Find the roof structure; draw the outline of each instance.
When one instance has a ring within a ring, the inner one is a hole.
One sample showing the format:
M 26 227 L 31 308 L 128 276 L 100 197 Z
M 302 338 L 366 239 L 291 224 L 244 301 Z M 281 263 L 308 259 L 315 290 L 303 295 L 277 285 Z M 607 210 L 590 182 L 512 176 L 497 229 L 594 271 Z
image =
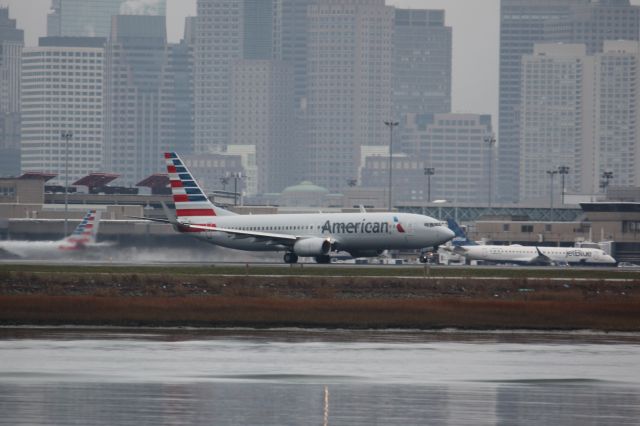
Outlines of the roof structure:
M 18 178 L 25 180 L 29 179 L 30 180 L 41 179 L 45 182 L 49 181 L 57 176 L 58 175 L 54 173 L 38 172 L 25 172 Z
M 171 183 L 167 174 L 153 174 L 136 184 L 135 186 L 142 187 L 148 187 L 154 189 L 161 188 L 165 188 Z
M 80 179 L 72 184 L 74 186 L 86 186 L 91 189 L 92 188 L 98 188 L 107 186 L 111 182 L 116 179 L 120 176 L 119 174 L 97 173 L 91 173 L 91 174 Z

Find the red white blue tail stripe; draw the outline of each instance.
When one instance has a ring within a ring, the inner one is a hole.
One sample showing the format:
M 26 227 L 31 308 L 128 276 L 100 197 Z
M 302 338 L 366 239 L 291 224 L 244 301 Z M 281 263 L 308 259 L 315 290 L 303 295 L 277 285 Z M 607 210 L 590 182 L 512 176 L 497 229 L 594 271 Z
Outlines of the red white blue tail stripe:
M 164 154 L 170 181 L 177 219 L 181 219 L 197 222 L 202 218 L 209 218 L 216 215 L 215 206 L 208 199 L 180 158 L 175 152 L 169 152 Z
M 65 238 L 63 244 L 61 244 L 59 248 L 63 250 L 76 250 L 84 248 L 88 244 L 95 243 L 97 231 L 97 222 L 96 218 L 97 214 L 97 210 L 89 210 L 79 225 L 74 230 L 71 235 Z

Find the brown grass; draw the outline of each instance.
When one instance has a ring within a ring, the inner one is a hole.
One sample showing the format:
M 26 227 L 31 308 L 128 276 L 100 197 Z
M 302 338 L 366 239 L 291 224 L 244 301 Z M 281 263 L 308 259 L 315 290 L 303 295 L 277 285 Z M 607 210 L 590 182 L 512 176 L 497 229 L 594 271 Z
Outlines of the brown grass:
M 151 297 L 50 296 L 0 296 L 0 322 L 6 324 L 157 325 L 251 326 L 258 327 L 292 326 L 315 327 L 381 328 L 386 327 L 431 328 L 454 327 L 478 329 L 561 329 L 640 330 L 640 309 L 637 301 L 611 301 L 596 303 L 589 302 L 545 301 L 464 300 L 456 299 L 363 300 L 254 298 L 236 297 Z

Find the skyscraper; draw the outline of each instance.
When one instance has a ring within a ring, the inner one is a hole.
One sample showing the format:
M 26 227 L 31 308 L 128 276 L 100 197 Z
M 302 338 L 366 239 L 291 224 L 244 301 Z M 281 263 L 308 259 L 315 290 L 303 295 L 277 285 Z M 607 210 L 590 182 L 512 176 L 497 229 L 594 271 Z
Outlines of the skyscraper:
M 22 120 L 21 167 L 23 171 L 37 171 L 57 173 L 56 183 L 63 184 L 66 179 L 65 172 L 68 166 L 68 183 L 72 182 L 90 173 L 102 170 L 103 126 L 103 79 L 105 38 L 46 37 L 40 39 L 39 47 L 25 48 L 23 53 L 21 106 Z M 72 138 L 67 142 L 60 137 L 62 131 L 73 133 Z
M 630 5 L 629 0 L 501 0 L 500 62 L 500 104 L 498 158 L 498 168 L 499 196 L 505 201 L 516 201 L 518 197 L 514 189 L 521 185 L 514 185 L 519 179 L 518 162 L 520 147 L 520 98 L 521 56 L 533 53 L 533 43 L 544 42 L 580 43 L 586 45 L 588 55 L 601 52 L 604 41 L 618 39 L 639 40 L 638 7 Z
M 307 12 L 309 7 L 320 0 L 274 0 L 274 57 L 290 64 L 294 71 L 295 93 L 295 103 L 298 111 L 304 113 L 307 93 L 307 65 L 308 23 Z
M 165 19 L 159 16 L 129 16 L 119 15 L 113 18 L 113 28 L 106 50 L 105 83 L 105 170 L 121 174 L 125 184 L 135 184 L 151 174 L 161 172 L 163 168 L 161 153 L 166 150 L 175 150 L 188 153 L 192 150 L 191 121 L 192 114 L 191 91 L 191 59 L 189 47 L 186 43 L 167 45 Z
M 640 187 L 640 44 L 634 41 L 606 41 L 603 46 L 603 52 L 595 55 L 595 76 L 596 98 L 593 121 L 595 146 L 592 159 L 588 165 L 592 167 L 589 180 L 591 192 L 596 193 L 600 191 L 601 176 L 605 172 L 612 172 L 614 186 Z
M 394 118 L 401 120 L 406 113 L 446 113 L 451 111 L 452 36 L 451 28 L 445 26 L 445 12 L 441 10 L 395 9 L 395 25 L 393 49 L 393 88 Z
M 231 139 L 238 145 L 255 145 L 258 176 L 257 175 L 258 193 L 279 192 L 296 181 L 291 172 L 296 169 L 294 165 L 296 148 L 293 140 L 295 133 L 295 117 L 293 69 L 287 62 L 269 60 L 253 60 L 248 59 L 235 61 L 233 69 L 231 85 L 232 89 L 232 126 Z
M 383 122 L 392 116 L 391 91 L 391 76 L 393 20 L 394 12 L 393 8 L 385 6 L 384 0 L 326 0 L 308 8 L 308 55 L 307 66 L 309 142 L 306 149 L 309 162 L 307 170 L 308 178 L 316 184 L 334 191 L 344 188 L 357 172 L 360 160 L 360 147 L 364 145 L 388 145 L 389 133 Z
M 230 83 L 232 66 L 235 60 L 243 58 L 244 38 L 244 7 L 243 0 L 198 0 L 194 50 L 195 148 L 197 152 L 203 152 L 220 150 L 230 143 L 231 115 L 230 111 L 231 99 L 231 90 Z
M 559 193 L 555 187 L 550 188 L 551 182 L 546 171 L 555 172 L 561 166 L 569 166 L 570 174 L 566 176 L 566 187 L 569 192 L 578 193 L 588 191 L 583 185 L 590 172 L 590 168 L 587 163 L 592 144 L 592 118 L 594 101 L 593 90 L 593 58 L 586 55 L 586 47 L 582 44 L 535 44 L 533 54 L 522 56 L 522 92 L 520 112 L 520 199 L 546 199 L 550 192 Z
M 24 35 L 22 30 L 17 29 L 15 20 L 9 18 L 9 9 L 0 7 L 0 176 L 15 175 L 19 173 L 20 155 L 20 84 L 21 58 L 24 41 Z
M 582 43 L 586 45 L 588 56 L 602 51 L 605 40 L 637 40 L 640 35 L 640 7 L 630 6 L 630 0 L 593 0 L 593 1 L 572 5 L 568 15 L 560 19 L 552 20 L 545 23 L 545 40 L 554 42 L 575 43 Z
M 47 19 L 47 35 L 52 36 L 74 36 L 97 37 L 109 37 L 111 24 L 111 18 L 116 15 L 121 14 L 146 15 L 166 15 L 166 0 L 52 0 L 51 11 Z

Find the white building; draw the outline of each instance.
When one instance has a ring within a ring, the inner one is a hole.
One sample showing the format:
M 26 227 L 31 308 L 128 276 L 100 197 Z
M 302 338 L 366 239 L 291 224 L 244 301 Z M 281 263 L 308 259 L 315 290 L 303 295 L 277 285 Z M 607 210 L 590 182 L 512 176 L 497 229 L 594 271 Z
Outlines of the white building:
M 595 194 L 601 190 L 601 177 L 604 172 L 613 172 L 611 185 L 626 187 L 640 187 L 640 68 L 639 43 L 635 41 L 605 41 L 603 53 L 595 56 L 596 105 L 593 118 L 595 143 L 590 183 L 590 191 Z
M 69 184 L 90 173 L 102 171 L 103 127 L 103 79 L 105 38 L 69 38 L 49 37 L 40 39 L 40 47 L 25 48 L 23 53 L 21 109 L 22 113 L 21 171 L 37 171 L 57 173 L 56 183 L 65 183 L 65 165 L 68 151 Z M 61 132 L 72 132 L 73 136 L 67 145 L 61 137 Z
M 582 193 L 589 191 L 593 150 L 593 109 L 594 105 L 593 90 L 594 84 L 593 69 L 593 57 L 586 56 L 586 46 L 582 44 L 535 44 L 533 54 L 522 56 L 522 88 L 520 114 L 520 200 L 547 199 L 560 191 L 559 180 L 557 175 L 546 173 L 557 171 L 560 166 L 570 167 L 570 173 L 566 176 L 565 191 Z

